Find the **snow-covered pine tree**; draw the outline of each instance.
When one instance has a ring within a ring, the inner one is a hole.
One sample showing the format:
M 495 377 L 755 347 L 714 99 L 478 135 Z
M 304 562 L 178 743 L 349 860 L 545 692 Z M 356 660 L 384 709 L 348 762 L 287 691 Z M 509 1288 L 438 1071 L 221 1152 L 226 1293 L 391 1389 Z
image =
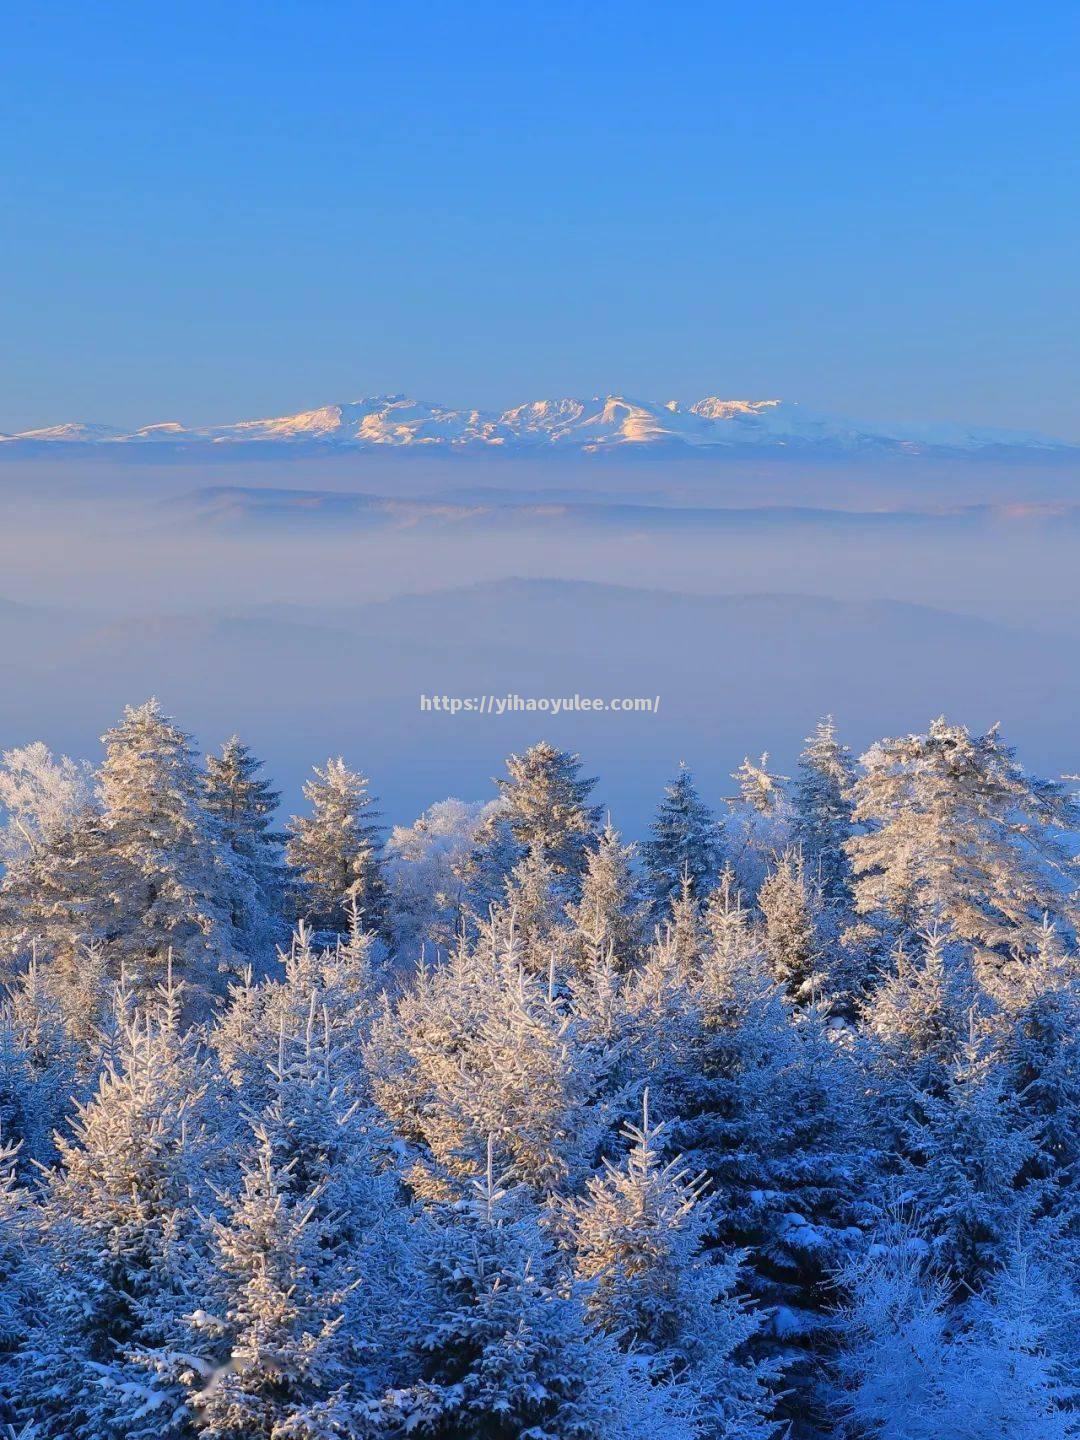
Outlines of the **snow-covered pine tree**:
M 946 940 L 945 931 L 933 930 L 909 950 L 901 944 L 893 954 L 890 970 L 864 1000 L 860 1010 L 860 1040 L 855 1055 L 862 1071 L 879 1149 L 889 1158 L 877 1180 L 885 1187 L 905 1154 L 907 1127 L 919 1095 L 945 1095 L 951 1071 L 970 1034 L 971 1020 L 977 997 L 968 948 Z
M 500 808 L 499 802 L 470 803 L 450 798 L 431 806 L 410 826 L 395 826 L 387 842 L 385 867 L 395 953 L 409 964 L 414 964 L 425 944 L 445 952 L 451 950 L 464 925 L 470 905 L 486 916 L 489 906 L 501 898 L 503 877 L 514 867 L 497 866 L 499 880 L 490 892 L 479 876 L 475 877 L 483 895 L 470 893 L 469 864 L 479 831 Z
M 354 901 L 363 911 L 367 925 L 378 927 L 384 919 L 385 887 L 381 871 L 379 815 L 366 778 L 337 758 L 314 770 L 314 776 L 302 789 L 312 811 L 311 816 L 291 818 L 285 857 L 295 876 L 297 913 L 317 929 L 346 933 L 350 908 Z
M 646 948 L 638 966 L 626 978 L 619 996 L 618 1014 L 621 1024 L 621 1041 L 625 1054 L 618 1071 L 622 1079 L 619 1116 L 626 1123 L 639 1111 L 642 1086 L 648 1085 L 659 1106 L 673 1114 L 683 1104 L 685 1088 L 698 1080 L 701 1057 L 702 1019 L 695 995 L 699 956 L 673 924 L 657 932 L 654 942 Z M 686 920 L 698 921 L 697 905 L 687 891 Z
M 315 947 L 310 929 L 300 922 L 288 951 L 281 953 L 282 977 L 256 983 L 249 972 L 230 988 L 229 998 L 209 1036 L 225 1077 L 235 1089 L 240 1106 L 246 1113 L 261 1113 L 274 1097 L 273 1073 L 283 1046 L 305 1043 L 312 1009 L 328 1023 L 335 1054 L 339 1056 L 338 1079 L 351 1100 L 370 1098 L 363 1055 L 380 1004 L 381 980 L 372 956 L 377 943 L 373 933 L 364 930 L 357 906 L 350 912 L 350 933 L 346 940 L 329 947 Z
M 1036 1129 L 1036 1150 L 1024 1176 L 1044 1181 L 1043 1203 L 1051 1214 L 1079 1219 L 1080 1199 L 1080 960 L 1066 950 L 1053 927 L 1047 922 L 1034 955 L 1023 955 L 1001 973 L 995 1047 L 1007 1089 L 1015 1096 L 1022 1118 Z
M 628 1125 L 623 1133 L 630 1147 L 620 1166 L 605 1160 L 604 1171 L 587 1182 L 585 1196 L 564 1207 L 570 1225 L 577 1273 L 588 1284 L 586 1308 L 590 1320 L 632 1354 L 652 1382 L 675 1389 L 706 1435 L 741 1440 L 773 1434 L 775 1427 L 765 1419 L 773 1403 L 767 1389 L 769 1367 L 745 1358 L 745 1346 L 761 1323 L 736 1296 L 737 1260 L 705 1250 L 711 1219 L 704 1199 L 705 1176 L 692 1177 L 680 1158 L 662 1161 L 664 1126 L 650 1122 L 648 1089 L 644 1090 L 641 1125 Z
M 331 1219 L 320 1211 L 321 1187 L 309 1188 L 294 1178 L 293 1167 L 278 1160 L 272 1136 L 257 1120 L 238 1190 L 223 1196 L 222 1212 L 209 1218 L 212 1269 L 204 1305 L 190 1311 L 187 1354 L 173 1353 L 169 1359 L 186 1391 L 197 1434 L 205 1440 L 311 1440 L 338 1435 L 369 1436 L 376 1433 L 379 1402 L 364 1395 L 362 1348 L 344 1321 L 353 1275 L 343 1245 L 334 1242 Z
M 748 1251 L 744 1280 L 750 1293 L 770 1309 L 757 1343 L 758 1351 L 785 1363 L 791 1393 L 783 1412 L 787 1419 L 799 1414 L 808 1424 L 817 1411 L 816 1377 L 829 1332 L 824 1316 L 832 1270 L 860 1239 L 859 1225 L 873 1217 L 865 1194 L 875 1155 L 864 1127 L 860 1095 L 848 1046 L 834 1042 L 827 1018 L 814 1006 L 797 1012 L 752 945 L 733 925 L 720 930 L 729 950 L 706 954 L 694 997 L 701 1019 L 690 1065 L 681 1080 L 679 1119 L 672 1126 L 673 1140 L 692 1168 L 708 1174 L 715 1195 L 713 1239 L 725 1248 Z
M 714 995 L 717 1011 L 724 1002 L 734 979 L 752 974 L 764 975 L 760 938 L 751 928 L 751 913 L 744 903 L 733 868 L 727 863 L 720 875 L 717 886 L 708 897 L 704 914 L 705 932 L 702 955 L 701 981 L 704 993 Z
M 181 997 L 170 979 L 145 1011 L 126 1006 L 115 1058 L 103 1073 L 97 1090 L 58 1139 L 59 1165 L 49 1173 L 39 1212 L 38 1241 L 34 1258 L 35 1322 L 27 1337 L 20 1360 L 20 1398 L 46 1437 L 62 1440 L 142 1440 L 189 1433 L 182 1396 L 175 1386 L 157 1384 L 137 1358 L 142 1351 L 176 1343 L 185 1315 L 197 1302 L 204 1258 L 197 1212 L 213 1209 L 212 1183 L 223 1160 L 217 1138 L 220 1129 L 209 1066 L 199 1051 L 197 1033 L 181 1029 Z
M 980 737 L 939 717 L 925 734 L 880 741 L 862 757 L 863 773 L 856 782 L 854 819 L 866 829 L 847 843 L 855 877 L 855 908 L 864 915 L 880 912 L 909 933 L 941 924 L 978 948 L 984 962 L 996 967 L 1017 947 L 1035 948 L 1044 915 L 1060 916 L 1068 914 L 1069 853 L 1063 842 L 1064 832 L 1080 828 L 1080 808 L 1059 783 L 1034 778 L 1023 770 L 995 727 Z
M 686 874 L 671 898 L 669 915 L 665 923 L 656 929 L 656 944 L 669 947 L 670 961 L 680 975 L 687 978 L 698 972 L 703 942 L 703 925 L 701 908 L 690 876 Z
M 99 805 L 86 773 L 65 758 L 56 764 L 45 747 L 36 745 L 6 754 L 6 803 L 10 819 L 3 835 L 3 868 L 0 872 L 0 965 L 13 974 L 34 954 L 71 962 L 85 944 L 105 940 L 117 925 L 114 896 L 117 887 L 114 861 L 109 852 Z
M 680 1416 L 669 1393 L 650 1387 L 607 1336 L 588 1329 L 580 1293 L 525 1196 L 506 1176 L 496 1181 L 491 1145 L 486 1170 L 463 1199 L 434 1206 L 423 1221 L 420 1236 L 422 1295 L 410 1330 L 410 1351 L 421 1374 L 413 1385 L 395 1394 L 398 1432 L 425 1440 L 540 1440 L 687 1440 L 698 1433 L 689 1417 Z
M 633 964 L 642 942 L 647 907 L 639 899 L 632 867 L 634 846 L 624 846 L 609 820 L 600 836 L 595 850 L 588 851 L 579 900 L 567 906 L 567 913 L 575 932 L 571 945 L 572 961 L 577 969 L 590 969 L 605 965 L 611 956 L 619 968 L 626 969 Z
M 666 789 L 647 839 L 641 846 L 641 857 L 645 868 L 649 892 L 658 913 L 665 913 L 686 876 L 690 878 L 694 896 L 700 904 L 715 884 L 722 865 L 723 833 L 721 823 L 697 792 L 690 770 L 682 762 L 675 780 Z
M 950 1279 L 934 1265 L 922 1234 L 903 1218 L 894 1218 L 871 1247 L 845 1267 L 838 1280 L 847 1298 L 836 1320 L 841 1343 L 836 1366 L 843 1390 L 838 1419 L 852 1433 L 894 1440 L 1071 1440 L 1080 1433 L 1077 1407 L 1075 1348 L 1069 1341 L 1079 1318 L 1075 1294 L 1023 1237 L 1012 1243 L 1006 1261 L 959 1311 L 952 1302 Z
M 19 1375 L 22 1365 L 21 1350 L 30 1325 L 33 1306 L 31 1252 L 36 1219 L 31 1193 L 19 1180 L 18 1145 L 0 1138 L 0 1416 L 7 1420 L 15 1420 L 21 1408 L 18 1403 Z
M 87 763 L 74 761 L 65 755 L 56 760 L 45 744 L 39 741 L 26 746 L 9 750 L 0 755 L 0 812 L 6 815 L 6 823 L 0 830 L 0 863 L 8 866 L 41 853 L 65 834 L 80 817 L 96 808 L 92 769 Z
M 406 1217 L 399 1203 L 390 1138 L 367 1098 L 348 1014 L 331 987 L 311 985 L 307 1020 L 299 1029 L 278 993 L 275 1011 L 279 1022 L 277 1054 L 267 1061 L 264 1084 L 245 1088 L 261 1107 L 243 1106 L 250 1130 L 239 1142 L 245 1156 L 244 1223 L 251 1222 L 252 1183 L 264 1203 L 292 1215 L 297 1225 L 285 1224 L 280 1234 L 298 1244 L 316 1234 L 316 1252 L 334 1253 L 333 1282 L 340 1300 L 341 1363 L 347 1366 L 348 1407 L 332 1388 L 320 1397 L 306 1391 L 302 1375 L 296 1381 L 308 1400 L 298 1409 L 295 1395 L 275 1421 L 287 1435 L 322 1435 L 314 1418 L 370 1422 L 381 1391 L 406 1381 L 397 1359 L 407 1324 L 410 1270 Z M 218 1273 L 211 1281 L 206 1306 L 220 1315 L 222 1294 L 236 1307 L 242 1301 L 229 1278 Z M 185 1379 L 184 1354 L 166 1352 L 152 1358 L 157 1370 Z M 218 1267 L 228 1270 L 238 1257 L 219 1230 L 214 1248 Z M 247 1376 L 269 1407 L 273 1397 L 269 1375 L 254 1380 L 250 1369 Z M 296 1283 L 317 1288 L 326 1283 L 326 1274 L 296 1271 Z M 251 1385 L 244 1383 L 230 1405 L 256 1404 Z M 279 1306 L 290 1296 L 269 1297 L 272 1323 L 284 1322 Z M 223 1327 L 220 1337 L 245 1346 L 251 1343 L 239 1330 Z M 259 1277 L 245 1275 L 244 1291 L 250 1304 Z M 302 1349 L 331 1336 L 310 1337 L 308 1331 L 295 1339 Z M 267 1256 L 268 1264 L 289 1263 L 288 1257 Z M 185 1383 L 194 1384 L 203 1367 L 196 1367 Z M 235 1195 L 226 1208 L 232 1213 L 241 1202 Z M 204 1319 L 202 1329 L 209 1335 L 215 1327 Z
M 850 861 L 845 847 L 853 835 L 853 789 L 855 771 L 849 748 L 839 741 L 832 716 L 826 716 L 807 739 L 799 760 L 792 800 L 792 840 L 800 850 L 807 873 L 827 904 L 848 910 L 851 904 Z
M 127 708 L 120 723 L 102 737 L 107 751 L 100 771 L 104 816 L 104 845 L 114 868 L 112 906 L 116 929 L 107 937 L 113 966 L 125 966 L 132 982 L 151 990 L 161 979 L 170 960 L 196 999 L 221 988 L 220 973 L 237 965 L 238 936 L 231 922 L 229 898 L 241 882 L 232 854 L 223 843 L 216 821 L 205 808 L 202 782 L 191 741 L 152 699 L 138 708 Z
M 446 1178 L 470 1175 L 482 1164 L 486 1144 L 493 1139 L 500 1164 L 513 1164 L 520 1180 L 542 1194 L 563 1190 L 589 1171 L 612 1118 L 603 1102 L 609 1067 L 609 1055 L 550 975 L 535 975 L 523 966 L 512 917 L 495 914 L 474 948 L 463 942 L 448 961 L 419 973 L 416 985 L 376 1025 L 370 1060 L 376 1099 L 402 1137 L 417 1147 L 412 1182 L 424 1194 L 444 1194 Z
M 817 924 L 821 908 L 821 897 L 808 878 L 801 853 L 789 847 L 779 857 L 761 885 L 758 898 L 763 924 L 763 950 L 772 973 L 796 1004 L 812 1004 L 825 1000 L 829 985 Z
M 496 781 L 503 804 L 502 815 L 516 844 L 541 856 L 565 886 L 570 897 L 575 898 L 585 868 L 587 852 L 593 847 L 600 822 L 600 808 L 588 802 L 596 780 L 581 777 L 579 757 L 540 741 L 521 755 L 511 754 L 506 761 L 508 777 Z M 489 837 L 483 833 L 479 838 L 482 845 Z
M 954 1373 L 957 1383 L 953 1403 L 972 1440 L 995 1432 L 1022 1440 L 1055 1440 L 1080 1436 L 1080 1297 L 1075 1248 L 1066 1260 L 1052 1228 L 1044 1234 L 1041 1227 L 1020 1227 L 1014 1235 L 1003 1263 L 965 1307 L 964 1322 Z
M 790 843 L 791 811 L 785 788 L 788 777 L 769 771 L 769 754 L 763 753 L 756 764 L 747 757 L 731 777 L 738 782 L 739 796 L 729 802 L 731 813 L 725 825 L 725 851 L 743 894 L 753 901 L 775 857 L 784 851 Z
M 531 847 L 507 879 L 501 903 L 490 910 L 487 918 L 477 921 L 477 944 L 502 943 L 491 936 L 512 936 L 517 961 L 532 973 L 546 978 L 553 963 L 561 966 L 561 958 L 570 945 L 570 935 L 554 869 L 538 847 Z
M 463 898 L 462 932 L 475 936 L 476 925 L 488 915 L 492 906 L 500 904 L 504 897 L 507 883 L 514 870 L 527 854 L 527 848 L 518 842 L 512 830 L 507 806 L 500 795 L 484 807 L 483 815 L 475 830 L 469 850 L 455 862 L 454 872 L 460 884 Z
M 921 1093 L 914 1101 L 904 1137 L 902 1185 L 926 1234 L 933 1259 L 949 1277 L 959 1295 L 979 1286 L 1005 1261 L 1016 1228 L 1028 1217 L 1038 1197 L 1020 1184 L 1037 1148 L 1037 1129 L 1026 1120 L 1006 1086 L 987 1039 L 974 1030 L 949 1070 L 943 1094 Z
M 33 958 L 26 970 L 13 984 L 0 1011 L 0 1137 L 17 1145 L 20 1169 L 28 1179 L 38 1166 L 49 1166 L 56 1160 L 56 1135 L 79 1097 L 84 1071 L 79 1046 L 67 1029 L 64 1010 L 47 983 L 45 966 Z
M 273 818 L 281 795 L 260 774 L 262 763 L 235 734 L 222 745 L 220 755 L 206 755 L 205 806 L 216 819 L 223 840 L 235 858 L 241 883 L 229 897 L 232 924 L 245 954 L 252 960 L 262 959 L 279 939 L 283 913 L 285 874 L 282 857 L 283 836 L 273 830 Z

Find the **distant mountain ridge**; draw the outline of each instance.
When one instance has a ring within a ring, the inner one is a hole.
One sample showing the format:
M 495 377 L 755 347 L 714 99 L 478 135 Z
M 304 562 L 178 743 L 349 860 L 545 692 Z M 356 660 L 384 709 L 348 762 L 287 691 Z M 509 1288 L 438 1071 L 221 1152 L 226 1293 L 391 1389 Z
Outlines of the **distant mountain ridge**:
M 982 454 L 1009 453 L 1080 454 L 1080 447 L 1033 432 L 954 425 L 879 425 L 814 414 L 782 400 L 733 400 L 710 396 L 693 403 L 641 401 L 616 395 L 534 401 L 500 412 L 448 407 L 399 395 L 369 397 L 288 415 L 207 427 L 187 427 L 173 420 L 127 431 L 100 424 L 69 423 L 0 436 L 0 451 L 76 446 L 160 446 L 197 451 L 211 446 L 215 454 L 250 453 L 251 447 L 291 453 L 333 449 L 370 450 L 386 448 L 456 452 L 501 451 L 505 453 L 780 452 L 819 454 Z

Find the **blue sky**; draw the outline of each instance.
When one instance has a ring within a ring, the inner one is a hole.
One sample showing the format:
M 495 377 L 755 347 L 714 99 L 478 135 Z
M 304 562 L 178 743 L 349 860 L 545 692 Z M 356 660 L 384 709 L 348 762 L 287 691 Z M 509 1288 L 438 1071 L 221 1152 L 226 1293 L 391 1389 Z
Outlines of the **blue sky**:
M 324 3 L 24 4 L 6 12 L 0 72 L 0 431 L 63 420 L 215 422 L 399 389 L 448 402 L 498 406 L 553 393 L 774 396 L 871 418 L 948 418 L 1033 427 L 1080 439 L 1080 12 L 1074 4 L 690 4 Z

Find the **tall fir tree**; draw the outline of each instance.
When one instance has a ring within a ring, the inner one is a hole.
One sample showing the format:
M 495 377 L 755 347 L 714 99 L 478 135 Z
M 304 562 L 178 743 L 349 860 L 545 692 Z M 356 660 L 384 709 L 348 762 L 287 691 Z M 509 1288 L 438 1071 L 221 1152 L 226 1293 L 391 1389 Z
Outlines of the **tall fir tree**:
M 739 795 L 729 801 L 731 813 L 725 825 L 726 855 L 736 874 L 738 886 L 750 901 L 756 900 L 759 889 L 776 858 L 790 843 L 791 810 L 785 786 L 788 778 L 769 770 L 769 754 L 764 752 L 756 763 L 746 757 L 732 777 L 738 784 Z
M 291 1166 L 278 1160 L 270 1134 L 256 1122 L 251 1154 L 245 1159 L 240 1187 L 226 1197 L 222 1215 L 209 1217 L 212 1269 L 206 1305 L 191 1312 L 188 1366 L 181 1371 L 198 1434 L 206 1440 L 270 1440 L 281 1435 L 312 1440 L 321 1435 L 371 1433 L 362 1428 L 372 1411 L 362 1394 L 355 1338 L 344 1324 L 351 1274 L 342 1248 L 330 1238 L 331 1222 L 319 1212 L 320 1187 L 308 1188 L 294 1180 Z M 351 1380 L 356 1393 L 344 1393 Z
M 828 984 L 817 923 L 821 905 L 819 893 L 808 880 L 801 852 L 789 848 L 781 855 L 761 886 L 758 901 L 762 916 L 764 952 L 772 974 L 797 1004 L 813 1004 L 824 999 Z
M 607 1336 L 589 1331 L 580 1291 L 566 1271 L 529 1202 L 506 1177 L 497 1181 L 490 1148 L 487 1169 L 461 1200 L 433 1207 L 420 1233 L 422 1291 L 409 1341 L 421 1373 L 412 1386 L 396 1395 L 401 1433 L 429 1440 L 510 1440 L 525 1436 L 559 1440 L 688 1440 L 697 1432 L 662 1389 L 651 1390 Z
M 328 760 L 324 767 L 315 767 L 314 776 L 302 789 L 312 815 L 290 819 L 286 857 L 294 875 L 297 894 L 297 914 L 318 929 L 347 933 L 351 906 L 354 902 L 362 909 L 367 926 L 380 927 L 385 913 L 385 887 L 381 871 L 379 817 L 366 777 L 348 768 L 340 757 Z
M 521 755 L 513 754 L 506 759 L 507 777 L 496 781 L 502 801 L 501 811 L 478 834 L 478 865 L 482 865 L 482 852 L 490 846 L 504 848 L 506 831 L 522 852 L 533 851 L 549 865 L 571 899 L 576 897 L 589 849 L 593 848 L 600 822 L 600 809 L 588 801 L 596 780 L 581 777 L 579 757 L 540 741 Z
M 853 834 L 853 790 L 855 770 L 849 749 L 839 741 L 832 715 L 821 721 L 808 739 L 800 756 L 792 800 L 792 840 L 801 852 L 806 872 L 826 903 L 847 911 L 851 905 L 851 869 L 847 846 Z
M 1011 1241 L 1037 1197 L 1023 1188 L 1022 1178 L 1037 1150 L 1037 1126 L 1029 1123 L 1007 1087 L 984 1035 L 973 1034 L 964 1044 L 948 1072 L 942 1094 L 924 1093 L 915 1098 L 904 1139 L 905 1166 L 901 1174 L 904 1190 L 924 1227 L 933 1258 L 961 1295 L 980 1285 L 1005 1261 Z
M 19 1144 L 0 1139 L 0 1417 L 9 1422 L 19 1417 L 20 1378 L 25 1362 L 24 1342 L 31 1326 L 35 1300 L 31 1257 L 36 1226 L 36 1207 L 30 1189 L 20 1182 L 18 1158 Z
M 683 762 L 674 781 L 668 786 L 650 830 L 650 837 L 641 845 L 641 855 L 652 900 L 658 911 L 664 913 L 682 884 L 684 877 L 689 877 L 695 897 L 702 904 L 718 879 L 722 863 L 723 831 L 720 822 L 698 794 L 690 771 Z
M 163 712 L 155 699 L 125 711 L 122 721 L 103 737 L 106 751 L 100 774 L 104 814 L 105 847 L 113 865 L 117 892 L 112 896 L 116 925 L 107 938 L 111 957 L 151 988 L 160 981 L 170 960 L 196 996 L 222 989 L 221 972 L 236 968 L 239 937 L 232 923 L 230 898 L 242 883 L 234 860 L 204 802 L 203 787 L 190 738 Z
M 600 835 L 596 849 L 588 853 L 579 900 L 566 908 L 575 933 L 572 943 L 573 962 L 577 968 L 591 969 L 605 964 L 610 955 L 619 968 L 628 969 L 633 964 L 642 943 L 647 906 L 639 898 L 633 868 L 634 848 L 621 843 L 620 836 L 609 821 Z
M 646 1088 L 640 1125 L 628 1125 L 624 1135 L 631 1145 L 622 1165 L 605 1162 L 604 1171 L 588 1181 L 584 1197 L 567 1206 L 578 1273 L 589 1285 L 586 1304 L 589 1319 L 635 1357 L 653 1383 L 672 1387 L 708 1435 L 743 1440 L 771 1435 L 775 1428 L 766 1418 L 772 1403 L 767 1387 L 770 1367 L 746 1358 L 746 1344 L 761 1323 L 736 1296 L 737 1264 L 705 1248 L 711 1219 L 704 1199 L 705 1176 L 692 1177 L 680 1158 L 662 1161 L 664 1127 L 651 1122 Z
M 892 1222 L 863 1254 L 851 1261 L 837 1279 L 845 1300 L 835 1320 L 840 1342 L 836 1365 L 842 1387 L 837 1404 L 837 1418 L 847 1432 L 890 1440 L 983 1440 L 990 1435 L 1010 1440 L 1074 1440 L 1078 1433 L 1075 1349 L 1069 1338 L 1078 1318 L 1076 1300 L 1045 1253 L 1039 1254 L 1023 1236 L 1014 1241 L 1005 1260 L 986 1286 L 958 1309 L 953 1303 L 949 1277 L 935 1265 L 920 1231 L 901 1218 Z
M 1037 1150 L 1028 1165 L 1025 1178 L 1043 1180 L 1043 1203 L 1051 1215 L 1066 1217 L 1067 1222 L 1080 1221 L 1080 978 L 1080 959 L 1067 951 L 1053 927 L 1047 923 L 1035 954 L 1022 956 L 1005 971 L 1006 996 L 998 996 L 1001 1007 L 996 1018 L 996 1048 L 1007 1089 L 1014 1096 L 1024 1122 L 1035 1128 Z
M 512 1165 L 521 1181 L 543 1196 L 573 1187 L 589 1171 L 613 1118 L 604 1102 L 609 1065 L 605 1051 L 551 976 L 534 975 L 522 962 L 512 917 L 496 916 L 474 948 L 464 942 L 447 962 L 420 973 L 417 984 L 377 1023 L 370 1057 L 376 1098 L 399 1131 L 417 1146 L 413 1184 L 425 1194 L 443 1194 L 447 1178 L 461 1178 L 481 1167 L 485 1146 L 493 1141 L 500 1165 Z
M 944 924 L 960 939 L 972 943 L 991 967 L 1003 962 L 1015 946 L 1036 947 L 1044 915 L 1068 915 L 1071 886 L 1066 833 L 1080 826 L 1080 808 L 1060 784 L 1027 775 L 995 728 L 978 737 L 942 718 L 933 721 L 927 733 L 880 741 L 862 759 L 863 772 L 856 783 L 854 819 L 866 830 L 850 839 L 847 847 L 855 875 L 855 902 L 861 914 L 880 913 L 909 933 Z
M 216 820 L 223 840 L 235 858 L 242 882 L 229 897 L 232 923 L 245 953 L 255 961 L 266 956 L 279 938 L 283 915 L 284 867 L 281 859 L 284 836 L 273 830 L 273 819 L 281 795 L 259 774 L 263 764 L 235 734 L 222 745 L 220 755 L 206 755 L 205 805 Z
M 41 1205 L 34 1280 L 39 1306 L 24 1348 L 21 1394 L 44 1435 L 59 1440 L 142 1440 L 188 1433 L 182 1396 L 174 1386 L 156 1384 L 137 1357 L 141 1351 L 176 1342 L 187 1312 L 197 1304 L 203 1263 L 198 1213 L 214 1210 L 213 1184 L 223 1162 L 212 1076 L 194 1030 L 182 1030 L 180 993 L 170 978 L 147 1010 L 127 1007 L 116 1050 L 91 1099 L 79 1108 L 66 1136 L 58 1136 L 59 1164 L 50 1174 Z

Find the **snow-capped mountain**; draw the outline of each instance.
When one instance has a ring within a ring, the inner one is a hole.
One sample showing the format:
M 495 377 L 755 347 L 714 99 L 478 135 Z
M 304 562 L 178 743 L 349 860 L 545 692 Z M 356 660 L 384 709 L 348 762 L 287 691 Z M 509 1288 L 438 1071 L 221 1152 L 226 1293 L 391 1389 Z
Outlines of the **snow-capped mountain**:
M 176 447 L 265 445 L 364 448 L 382 447 L 520 451 L 557 450 L 590 454 L 621 450 L 769 450 L 822 453 L 888 452 L 922 454 L 1016 450 L 1067 453 L 1080 448 L 1033 432 L 964 427 L 957 425 L 925 426 L 867 424 L 809 413 L 796 404 L 779 400 L 733 400 L 710 396 L 691 404 L 643 401 L 617 396 L 532 401 L 501 412 L 451 408 L 398 395 L 365 398 L 288 415 L 192 429 L 177 422 L 156 423 L 128 432 L 105 425 L 70 423 L 0 437 L 0 446 L 167 444 Z

